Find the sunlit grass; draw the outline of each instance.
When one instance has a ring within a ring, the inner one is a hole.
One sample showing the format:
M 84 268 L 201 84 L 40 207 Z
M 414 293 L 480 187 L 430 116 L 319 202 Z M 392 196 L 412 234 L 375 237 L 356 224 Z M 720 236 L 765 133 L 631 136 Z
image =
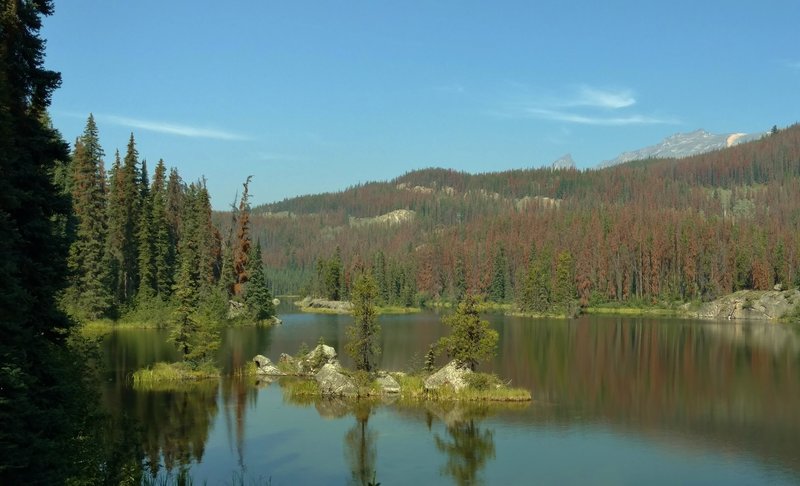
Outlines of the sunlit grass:
M 486 401 L 509 402 L 531 401 L 531 392 L 526 389 L 509 387 L 503 383 L 494 375 L 482 373 L 474 373 L 468 378 L 469 384 L 466 388 L 458 391 L 449 386 L 442 387 L 437 390 L 425 390 L 424 383 L 426 376 L 419 374 L 408 375 L 399 373 L 394 375 L 400 385 L 401 390 L 400 394 L 402 399 L 442 401 Z
M 172 386 L 213 379 L 218 379 L 220 375 L 220 370 L 210 365 L 204 366 L 194 369 L 186 363 L 169 363 L 159 362 L 150 367 L 139 370 L 133 373 L 133 384 L 134 388 L 150 389 L 168 389 Z

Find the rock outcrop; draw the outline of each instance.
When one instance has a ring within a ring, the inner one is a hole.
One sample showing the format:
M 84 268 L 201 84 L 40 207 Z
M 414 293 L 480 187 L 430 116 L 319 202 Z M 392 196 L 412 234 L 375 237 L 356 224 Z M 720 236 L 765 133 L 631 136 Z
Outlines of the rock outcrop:
M 307 297 L 294 303 L 302 310 L 308 312 L 312 312 L 315 310 L 322 310 L 334 313 L 339 313 L 344 314 L 352 312 L 352 303 L 347 301 L 334 301 L 316 298 Z
M 753 291 L 747 290 L 739 291 L 704 304 L 696 312 L 689 311 L 690 315 L 703 319 L 719 319 L 776 320 L 794 312 L 800 302 L 800 291 L 796 290 L 782 291 Z
M 336 351 L 333 347 L 322 344 L 319 344 L 298 361 L 298 372 L 302 374 L 314 374 L 326 364 L 330 364 L 339 369 L 341 368 L 337 359 L 337 355 Z
M 257 374 L 261 375 L 274 376 L 281 376 L 286 374 L 273 364 L 270 359 L 262 355 L 258 355 L 252 359 L 256 365 L 256 370 Z
M 358 393 L 358 388 L 352 379 L 340 371 L 340 368 L 330 363 L 326 363 L 315 375 L 315 379 L 319 387 L 321 394 L 326 397 L 334 396 L 356 396 Z
M 466 375 L 473 373 L 469 368 L 459 366 L 455 359 L 442 368 L 428 377 L 424 382 L 424 390 L 435 390 L 449 384 L 455 391 L 460 391 L 468 386 Z
M 375 381 L 380 388 L 383 394 L 396 394 L 400 393 L 400 386 L 396 379 L 386 372 L 378 372 L 377 377 Z

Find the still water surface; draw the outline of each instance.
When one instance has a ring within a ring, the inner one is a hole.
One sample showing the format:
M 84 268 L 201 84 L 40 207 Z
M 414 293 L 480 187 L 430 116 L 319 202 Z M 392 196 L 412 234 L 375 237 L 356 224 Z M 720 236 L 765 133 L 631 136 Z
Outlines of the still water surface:
M 786 325 L 637 318 L 583 317 L 574 321 L 540 320 L 487 315 L 500 337 L 498 356 L 484 368 L 532 391 L 533 403 L 513 406 L 327 402 L 291 404 L 277 383 L 261 386 L 227 377 L 216 383 L 176 392 L 132 390 L 126 376 L 134 370 L 160 360 L 177 358 L 163 331 L 143 330 L 114 332 L 104 342 L 109 375 L 103 398 L 111 411 L 139 425 L 148 470 L 162 477 L 187 468 L 196 483 L 228 484 L 236 474 L 250 480 L 270 480 L 273 485 L 314 484 L 363 484 L 374 478 L 382 484 L 800 484 L 800 333 Z M 282 352 L 294 354 L 303 341 L 313 348 L 320 337 L 341 351 L 350 317 L 291 313 L 282 315 L 284 325 L 270 329 L 230 329 L 225 332 L 219 360 L 227 370 L 235 369 L 258 353 L 277 361 Z M 416 315 L 382 317 L 382 368 L 399 371 L 419 366 L 429 344 L 446 332 L 433 312 Z

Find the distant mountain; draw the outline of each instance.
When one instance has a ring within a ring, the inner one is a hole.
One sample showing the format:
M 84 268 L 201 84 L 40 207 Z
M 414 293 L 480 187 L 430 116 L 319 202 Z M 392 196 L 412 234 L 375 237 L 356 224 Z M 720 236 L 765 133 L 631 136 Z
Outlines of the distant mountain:
M 652 158 L 681 158 L 725 148 L 744 142 L 755 140 L 762 137 L 764 133 L 747 134 L 743 133 L 713 134 L 701 129 L 692 132 L 675 134 L 664 139 L 658 144 L 632 151 L 624 152 L 615 158 L 601 162 L 597 168 L 604 168 L 635 160 L 642 160 Z
M 556 170 L 561 170 L 576 169 L 576 165 L 571 155 L 572 154 L 567 153 L 556 160 L 551 164 L 551 169 Z

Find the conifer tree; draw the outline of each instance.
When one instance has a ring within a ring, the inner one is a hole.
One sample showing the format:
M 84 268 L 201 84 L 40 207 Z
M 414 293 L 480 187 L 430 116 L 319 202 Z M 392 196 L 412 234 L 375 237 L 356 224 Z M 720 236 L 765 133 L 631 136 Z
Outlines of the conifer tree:
M 108 290 L 108 271 L 105 259 L 106 234 L 105 199 L 105 185 L 102 156 L 103 152 L 99 142 L 98 130 L 92 115 L 90 115 L 83 134 L 76 142 L 72 165 L 71 185 L 73 214 L 76 220 L 75 239 L 70 247 L 68 262 L 71 274 L 69 290 L 67 294 L 68 307 L 90 319 L 99 318 L 108 311 L 112 303 L 112 297 Z
M 109 235 L 108 244 L 114 281 L 113 286 L 118 301 L 123 304 L 127 303 L 134 296 L 138 283 L 138 226 L 140 215 L 139 211 L 141 194 L 139 186 L 140 174 L 138 167 L 138 155 L 133 134 L 131 134 L 123 164 L 119 163 L 119 155 L 117 151 L 111 179 L 108 206 Z
M 380 355 L 381 351 L 378 339 L 380 331 L 380 327 L 377 321 L 377 311 L 375 307 L 378 296 L 378 289 L 377 284 L 372 276 L 368 274 L 358 275 L 353 287 L 352 298 L 354 324 L 346 329 L 349 341 L 346 345 L 346 350 L 353 360 L 357 369 L 369 372 L 376 367 L 375 359 Z
M 493 270 L 492 279 L 489 291 L 489 296 L 492 301 L 499 303 L 505 302 L 506 296 L 506 283 L 508 263 L 507 262 L 504 249 L 500 247 L 495 255 L 493 266 Z
M 242 296 L 248 277 L 247 270 L 251 244 L 250 228 L 249 215 L 250 217 L 249 192 L 249 186 L 252 176 L 248 176 L 244 184 L 244 190 L 239 204 L 235 245 L 233 248 L 233 262 L 234 276 L 233 295 L 237 297 Z
M 155 258 L 155 243 L 154 239 L 155 231 L 152 210 L 153 202 L 151 197 L 148 179 L 146 162 L 144 159 L 141 166 L 140 189 L 140 200 L 138 230 L 137 234 L 139 281 L 137 296 L 140 301 L 152 298 L 156 293 L 157 288 Z
M 175 252 L 166 212 L 166 168 L 162 159 L 158 161 L 151 189 L 151 219 L 153 231 L 153 243 L 155 288 L 157 295 L 164 299 L 171 295 L 174 272 Z
M 170 231 L 170 238 L 173 248 L 177 248 L 180 237 L 180 233 L 182 221 L 181 220 L 183 211 L 185 186 L 176 168 L 172 167 L 170 171 L 167 183 L 166 194 L 166 204 L 165 211 L 168 227 Z
M 327 262 L 325 269 L 324 280 L 324 284 L 327 298 L 331 300 L 337 301 L 342 298 L 342 276 L 343 264 L 341 254 L 341 250 L 338 245 L 335 250 L 333 258 Z
M 219 345 L 219 331 L 214 322 L 199 321 L 196 312 L 203 288 L 202 249 L 205 220 L 204 199 L 208 196 L 203 194 L 202 184 L 190 184 L 184 198 L 179 256 L 179 268 L 174 289 L 174 293 L 178 303 L 171 325 L 170 339 L 183 355 L 183 359 L 196 368 L 213 357 L 213 353 Z
M 559 254 L 556 269 L 556 276 L 553 297 L 554 305 L 562 312 L 569 312 L 570 308 L 574 302 L 576 293 L 574 277 L 574 266 L 572 256 L 567 250 Z
M 251 254 L 248 261 L 248 267 L 249 278 L 245 288 L 245 303 L 251 315 L 258 321 L 262 321 L 274 315 L 275 311 L 270 292 L 268 288 L 263 266 L 261 247 L 260 240 L 251 248 Z
M 476 301 L 474 297 L 469 295 L 458 306 L 456 312 L 442 319 L 442 323 L 446 325 L 452 329 L 451 334 L 441 338 L 438 345 L 440 349 L 445 350 L 448 356 L 456 360 L 461 367 L 466 367 L 474 371 L 481 361 L 491 358 L 495 354 L 499 337 L 497 332 L 490 327 L 488 321 L 480 319 Z
M 196 207 L 198 223 L 196 238 L 198 239 L 200 283 L 201 291 L 206 292 L 214 286 L 219 278 L 222 259 L 221 250 L 221 240 L 218 230 L 213 226 L 210 198 L 206 185 L 205 178 L 197 184 Z
M 467 291 L 467 286 L 465 270 L 464 259 L 462 255 L 458 255 L 456 262 L 454 281 L 455 279 L 454 286 L 455 298 L 457 302 L 462 301 L 466 295 Z
M 53 13 L 52 1 L 40 0 L 35 2 L 7 1 L 0 5 L 0 175 L 0 338 L 0 484 L 65 484 L 80 471 L 82 447 L 90 433 L 84 428 L 87 398 L 81 395 L 80 377 L 69 374 L 77 365 L 65 343 L 71 323 L 57 308 L 55 298 L 65 284 L 68 244 L 59 225 L 70 212 L 69 202 L 54 185 L 51 178 L 56 161 L 68 160 L 68 149 L 57 131 L 43 122 L 53 92 L 60 83 L 60 74 L 44 68 L 44 40 L 39 37 L 43 16 Z

